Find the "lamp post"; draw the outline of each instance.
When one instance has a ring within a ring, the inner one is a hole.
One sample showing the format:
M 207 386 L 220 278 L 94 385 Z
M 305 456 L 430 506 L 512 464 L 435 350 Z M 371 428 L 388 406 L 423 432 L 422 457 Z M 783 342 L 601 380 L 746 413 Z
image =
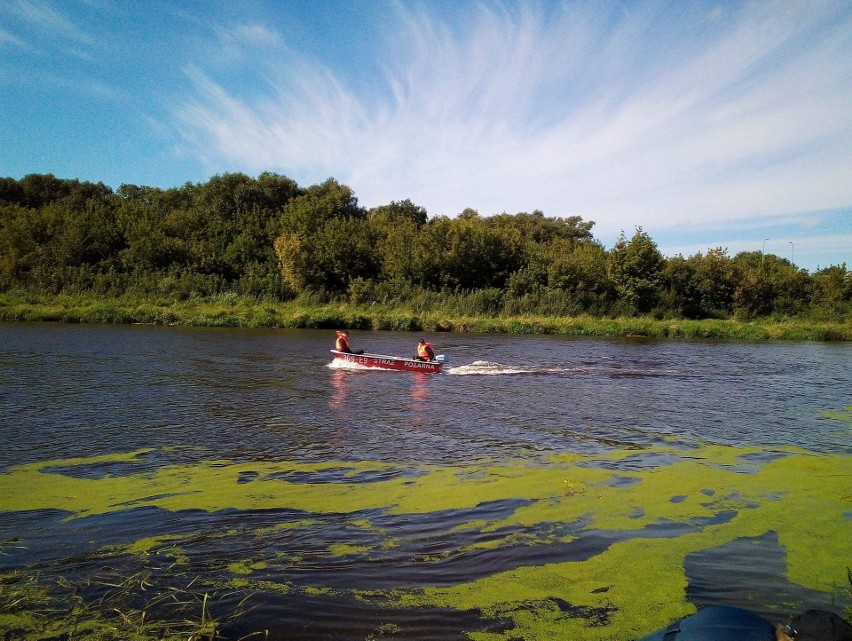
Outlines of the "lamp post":
M 769 238 L 765 238 L 763 242 L 761 254 L 761 267 L 763 267 L 765 251 L 765 244 L 768 239 L 769 241 Z
M 793 241 L 788 241 L 791 246 L 792 250 L 791 251 L 791 262 L 795 267 L 795 247 Z

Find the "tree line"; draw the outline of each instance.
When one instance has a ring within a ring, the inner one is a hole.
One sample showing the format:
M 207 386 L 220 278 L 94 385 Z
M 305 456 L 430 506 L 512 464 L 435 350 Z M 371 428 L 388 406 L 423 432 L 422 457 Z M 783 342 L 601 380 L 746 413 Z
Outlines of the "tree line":
M 708 318 L 810 315 L 825 318 L 844 318 L 852 309 L 852 275 L 843 263 L 811 273 L 780 257 L 756 251 L 731 255 L 722 247 L 688 257 L 664 258 L 651 237 L 638 226 L 630 237 L 623 233 L 609 250 L 592 235 L 593 222 L 574 216 L 554 219 L 539 211 L 483 216 L 468 208 L 454 218 L 427 215 L 426 210 L 407 199 L 372 208 L 360 207 L 352 189 L 332 179 L 304 188 L 285 176 L 266 172 L 254 179 L 238 172 L 214 176 L 208 182 L 167 189 L 122 184 L 116 191 L 105 185 L 34 174 L 18 180 L 0 177 L 0 290 L 45 293 L 89 293 L 105 296 L 169 297 L 174 299 L 230 293 L 284 301 L 296 299 L 399 305 L 444 295 L 474 300 L 473 311 L 480 314 L 605 315 L 651 314 L 660 317 Z

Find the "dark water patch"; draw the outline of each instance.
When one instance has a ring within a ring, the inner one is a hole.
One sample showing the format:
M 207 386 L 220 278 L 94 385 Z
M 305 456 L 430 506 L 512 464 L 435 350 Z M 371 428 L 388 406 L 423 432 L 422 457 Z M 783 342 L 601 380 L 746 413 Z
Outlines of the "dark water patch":
M 707 465 L 715 469 L 730 472 L 747 475 L 758 474 L 763 466 L 764 465 L 744 462 L 741 464 L 734 464 L 714 462 L 708 462 Z
M 51 465 L 41 468 L 43 472 L 62 475 L 78 479 L 92 479 L 97 480 L 110 477 L 133 476 L 154 469 L 161 464 L 154 452 L 137 455 L 132 461 L 109 461 L 62 465 Z
M 641 483 L 641 479 L 637 477 L 630 477 L 618 475 L 614 475 L 602 483 L 604 485 L 622 489 L 631 487 Z
M 4 567 L 22 567 L 34 564 L 49 562 L 57 557 L 57 551 L 61 550 L 63 559 L 88 558 L 96 560 L 99 555 L 108 557 L 115 556 L 117 550 L 144 538 L 160 536 L 186 536 L 202 531 L 211 531 L 217 527 L 218 521 L 215 515 L 199 510 L 191 510 L 175 513 L 148 506 L 100 515 L 69 519 L 69 513 L 59 510 L 44 510 L 17 512 L 13 517 L 0 512 L 0 540 L 13 537 L 20 538 L 23 547 L 2 558 Z
M 644 451 L 636 454 L 631 454 L 618 460 L 598 459 L 580 462 L 576 465 L 580 467 L 596 468 L 617 471 L 645 471 L 661 467 L 672 465 L 683 460 L 683 458 L 677 455 L 665 452 Z
M 254 481 L 260 477 L 259 473 L 254 471 L 240 471 L 238 476 L 237 483 L 240 484 L 245 484 Z
M 400 468 L 376 470 L 359 471 L 355 468 L 344 468 L 328 468 L 309 472 L 303 471 L 294 471 L 280 472 L 264 475 L 260 480 L 282 480 L 293 483 L 314 484 L 330 484 L 375 483 L 387 481 L 397 478 L 414 478 L 425 475 L 426 472 L 416 470 L 412 468 Z
M 697 517 L 684 521 L 665 519 L 660 519 L 651 526 L 642 531 L 642 535 L 648 538 L 671 537 L 684 535 L 695 532 L 700 531 L 709 526 L 722 525 L 730 522 L 738 515 L 738 511 L 734 510 L 723 510 L 711 516 L 701 517 Z
M 751 452 L 743 454 L 737 456 L 737 458 L 750 463 L 758 463 L 762 464 L 790 457 L 790 452 L 783 452 L 775 450 L 766 450 L 759 452 Z
M 680 521 L 661 519 L 638 530 L 618 531 L 587 529 L 588 521 L 584 519 L 574 523 L 542 524 L 532 528 L 509 527 L 485 532 L 474 529 L 448 531 L 432 526 L 436 515 L 373 517 L 371 523 L 382 532 L 394 532 L 395 545 L 383 546 L 384 538 L 369 530 L 346 530 L 346 545 L 351 546 L 352 554 L 341 557 L 329 554 L 335 543 L 334 535 L 342 533 L 338 526 L 317 528 L 308 536 L 299 535 L 298 543 L 291 539 L 281 542 L 290 549 L 298 547 L 298 562 L 281 565 L 273 562 L 251 574 L 253 580 L 284 580 L 295 585 L 323 587 L 342 590 L 358 587 L 369 590 L 391 590 L 401 585 L 410 587 L 449 586 L 519 568 L 553 563 L 586 561 L 606 551 L 612 544 L 636 538 L 672 538 L 701 531 L 706 527 L 730 522 L 737 514 L 733 511 L 725 511 L 712 516 Z M 252 551 L 233 550 L 236 557 L 250 556 Z M 269 558 L 273 549 L 261 556 Z
M 269 591 L 252 593 L 245 605 L 251 609 L 242 618 L 221 628 L 222 635 L 229 639 L 238 639 L 257 632 L 263 633 L 258 637 L 270 641 L 327 641 L 332 638 L 341 641 L 362 641 L 366 639 L 431 639 L 437 641 L 463 641 L 469 638 L 463 630 L 478 630 L 491 633 L 503 633 L 511 627 L 507 622 L 483 617 L 478 610 L 458 610 L 434 607 L 398 608 L 389 607 L 380 600 L 367 597 L 357 598 L 334 593 L 312 594 L 296 590 L 284 595 Z M 242 595 L 235 595 L 221 604 L 226 609 L 239 600 Z M 312 614 L 306 622 L 306 613 Z
M 736 465 L 713 463 L 708 464 L 714 468 L 744 474 L 756 474 L 768 463 L 789 457 L 791 453 L 770 450 L 759 452 L 750 452 L 741 454 L 736 457 L 740 464 Z
M 102 559 L 124 554 L 125 548 L 149 537 L 153 541 L 137 549 L 165 561 L 181 559 L 174 572 L 187 576 L 199 574 L 222 586 L 237 577 L 247 576 L 252 582 L 282 582 L 303 588 L 389 590 L 402 586 L 449 586 L 521 567 L 571 561 L 585 561 L 607 550 L 613 543 L 634 538 L 673 538 L 731 521 L 737 513 L 730 511 L 683 521 L 659 520 L 638 530 L 614 531 L 587 529 L 591 521 L 584 517 L 572 522 L 541 523 L 533 527 L 514 526 L 490 529 L 480 525 L 504 520 L 531 501 L 515 499 L 485 503 L 471 509 L 397 515 L 377 509 L 349 514 L 308 514 L 296 511 L 261 510 L 255 511 L 225 510 L 213 513 L 193 509 L 174 513 L 147 507 L 65 521 L 67 514 L 59 511 L 19 513 L 15 527 L 6 522 L 0 530 L 0 540 L 17 537 L 27 549 L 15 552 L 4 564 L 15 568 L 49 561 L 59 548 L 70 562 L 98 564 Z M 36 530 L 39 536 L 27 536 Z
M 738 492 L 734 492 L 716 498 L 715 500 L 701 503 L 702 507 L 713 510 L 714 509 L 718 510 L 730 505 L 736 505 L 737 509 L 756 509 L 760 508 L 760 504 L 751 499 L 747 498 Z M 769 495 L 765 500 L 777 500 L 773 495 Z
M 830 593 L 819 592 L 791 582 L 787 577 L 786 551 L 773 530 L 756 537 L 743 537 L 716 547 L 689 554 L 685 560 L 685 570 L 688 583 L 686 591 L 687 599 L 699 608 L 714 605 L 731 605 L 745 608 L 774 620 L 811 608 L 824 609 L 842 614 L 842 606 L 836 603 Z M 771 604 L 784 604 L 782 612 L 767 606 Z
M 226 560 L 238 560 L 238 547 L 232 546 L 235 540 L 258 528 L 287 526 L 291 524 L 302 525 L 307 517 L 303 512 L 288 510 L 245 512 L 234 510 L 211 512 L 200 510 L 167 511 L 156 507 L 146 506 L 110 513 L 69 519 L 69 513 L 59 510 L 18 511 L 13 517 L 0 512 L 0 540 L 20 539 L 20 546 L 6 551 L 3 557 L 3 566 L 17 568 L 49 562 L 57 556 L 57 550 L 61 550 L 63 559 L 89 559 L 95 564 L 99 558 L 113 558 L 128 554 L 128 549 L 137 549 L 129 555 L 154 553 L 164 548 L 180 547 L 189 550 L 204 548 L 213 556 Z M 293 532 L 305 531 L 305 536 L 312 536 L 311 532 L 300 527 Z
M 194 490 L 190 492 L 161 493 L 159 494 L 146 496 L 127 501 L 111 504 L 110 507 L 117 507 L 130 508 L 134 506 L 142 507 L 152 502 L 159 500 L 177 496 L 182 496 L 188 494 L 196 494 L 200 493 L 200 490 Z
M 2 530 L 2 538 L 18 537 L 27 549 L 15 552 L 5 565 L 16 568 L 50 561 L 59 545 L 68 564 L 97 567 L 107 559 L 124 558 L 128 565 L 134 564 L 123 548 L 149 536 L 155 540 L 139 551 L 162 564 L 180 560 L 171 572 L 187 578 L 198 574 L 219 585 L 226 585 L 235 578 L 245 577 L 254 584 L 266 582 L 284 583 L 304 589 L 361 590 L 391 590 L 401 587 L 449 586 L 521 567 L 568 561 L 584 561 L 606 550 L 613 543 L 637 537 L 655 538 L 679 536 L 733 518 L 725 514 L 684 522 L 660 521 L 633 532 L 587 530 L 587 519 L 571 523 L 545 523 L 533 528 L 509 527 L 489 531 L 465 526 L 473 522 L 487 522 L 505 518 L 526 501 L 500 501 L 451 514 L 389 515 L 377 510 L 349 515 L 313 515 L 306 525 L 304 513 L 268 511 L 244 512 L 236 510 L 214 513 L 188 511 L 175 514 L 149 507 L 64 522 L 65 513 L 22 513 L 21 532 Z M 41 534 L 31 542 L 25 532 L 35 526 Z M 446 525 L 454 521 L 458 528 L 447 530 Z
M 614 380 L 625 379 L 641 379 L 670 378 L 676 373 L 667 371 L 659 372 L 639 370 L 616 370 L 608 373 L 607 377 Z
M 688 497 L 685 495 L 678 495 L 670 497 L 669 501 L 672 503 L 676 504 L 683 503 Z

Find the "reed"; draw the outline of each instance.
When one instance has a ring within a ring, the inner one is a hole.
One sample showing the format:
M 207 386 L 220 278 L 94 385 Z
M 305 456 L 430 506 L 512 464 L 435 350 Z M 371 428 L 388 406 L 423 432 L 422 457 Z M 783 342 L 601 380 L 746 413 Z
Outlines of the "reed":
M 183 300 L 123 298 L 105 299 L 87 295 L 38 295 L 19 292 L 0 293 L 0 321 L 50 321 L 80 323 L 123 324 L 132 323 L 221 327 L 259 327 L 333 329 L 338 328 L 404 331 L 457 332 L 517 334 L 554 334 L 570 336 L 591 336 L 708 339 L 819 341 L 852 341 L 852 317 L 832 320 L 795 317 L 780 319 L 767 318 L 750 321 L 731 319 L 658 319 L 651 317 L 618 317 L 519 315 L 494 315 L 493 310 L 485 311 L 487 300 L 473 300 L 467 309 L 459 300 L 445 309 L 424 297 L 405 305 L 329 303 L 310 299 L 286 302 L 227 294 L 206 298 L 188 298 Z
M 223 622 L 239 619 L 248 612 L 245 598 L 227 616 L 218 621 L 211 612 L 211 604 L 218 595 L 193 589 L 192 582 L 185 586 L 167 585 L 147 571 L 124 575 L 106 569 L 90 577 L 76 580 L 64 577 L 48 577 L 39 573 L 25 574 L 18 572 L 0 575 L 0 637 L 21 639 L 73 639 L 99 641 L 126 639 L 137 641 L 214 641 Z M 262 638 L 262 633 L 255 633 L 252 638 Z

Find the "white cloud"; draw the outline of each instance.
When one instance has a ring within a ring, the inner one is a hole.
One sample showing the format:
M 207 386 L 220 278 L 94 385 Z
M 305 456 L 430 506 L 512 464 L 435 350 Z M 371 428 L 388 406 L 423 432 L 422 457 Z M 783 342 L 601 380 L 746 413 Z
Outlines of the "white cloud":
M 259 24 L 238 28 L 228 46 L 253 48 L 252 63 L 266 83 L 239 89 L 199 68 L 191 69 L 192 95 L 184 97 L 174 113 L 189 144 L 210 163 L 281 171 L 304 183 L 334 176 L 353 187 L 363 204 L 370 206 L 408 197 L 434 214 L 454 214 L 469 206 L 485 213 L 542 209 L 549 215 L 577 214 L 597 222 L 596 235 L 639 225 L 699 224 L 848 206 L 852 201 L 852 57 L 848 56 L 851 12 L 833 3 L 800 4 L 786 0 L 742 5 L 703 15 L 698 4 L 668 16 L 661 5 L 629 5 L 625 16 L 590 4 L 563 4 L 546 16 L 538 5 L 470 5 L 462 26 L 451 26 L 432 13 L 433 5 L 401 4 L 387 27 L 387 56 L 376 63 L 382 75 L 383 92 L 357 93 L 334 68 L 284 48 L 272 28 Z

